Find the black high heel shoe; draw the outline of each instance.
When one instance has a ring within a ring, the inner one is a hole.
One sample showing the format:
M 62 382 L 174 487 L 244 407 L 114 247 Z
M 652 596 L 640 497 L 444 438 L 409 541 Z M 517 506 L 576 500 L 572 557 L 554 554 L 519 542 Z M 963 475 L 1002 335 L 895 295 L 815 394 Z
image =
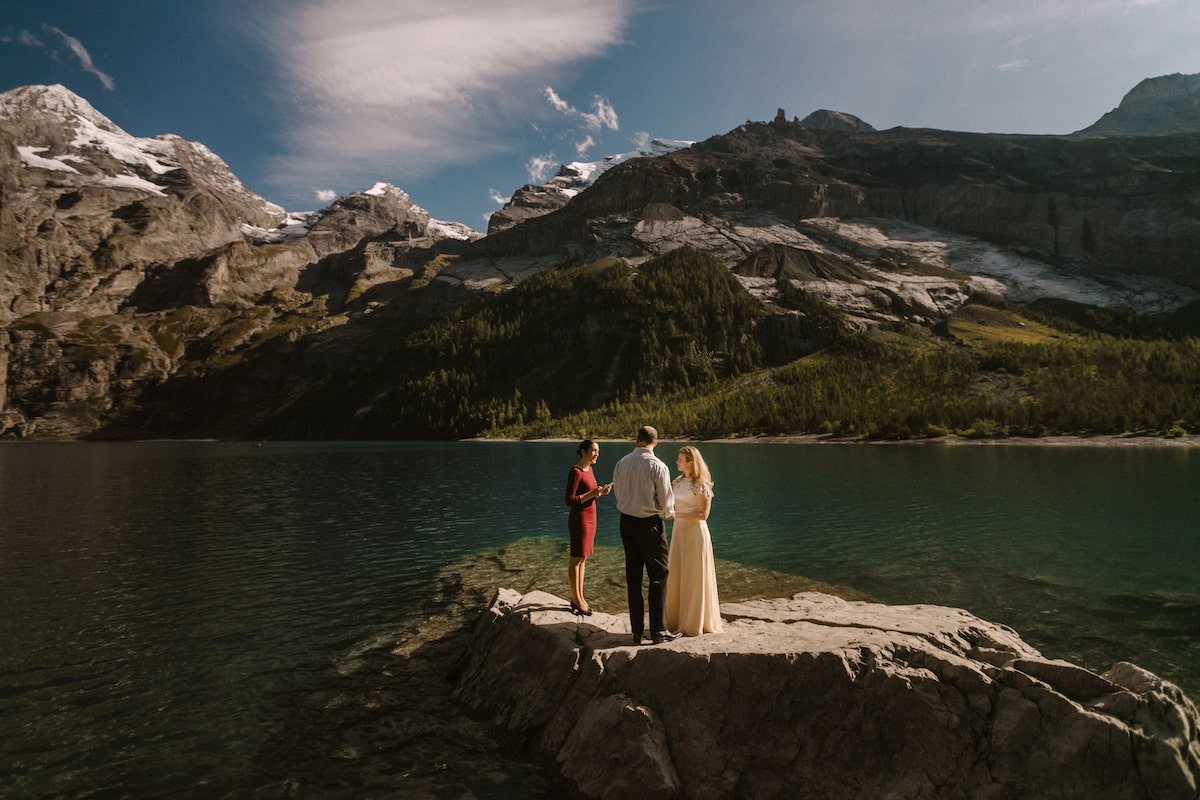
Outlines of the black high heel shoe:
M 580 616 L 591 616 L 593 613 L 592 608 L 584 609 L 579 606 L 572 600 L 570 604 L 571 609 L 574 614 Z

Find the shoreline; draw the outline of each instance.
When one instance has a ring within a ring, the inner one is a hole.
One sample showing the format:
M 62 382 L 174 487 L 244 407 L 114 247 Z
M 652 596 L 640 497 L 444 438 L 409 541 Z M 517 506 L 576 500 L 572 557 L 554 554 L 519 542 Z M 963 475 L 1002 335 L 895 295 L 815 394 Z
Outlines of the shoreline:
M 828 434 L 793 434 L 788 435 L 724 438 L 699 440 L 708 443 L 734 443 L 761 444 L 780 443 L 789 444 L 854 445 L 858 444 L 873 445 L 1013 446 L 1123 447 L 1148 448 L 1183 447 L 1200 447 L 1200 436 L 1194 435 L 1171 437 L 1131 434 L 1090 434 L 1057 435 L 1041 437 L 1011 437 L 974 439 L 950 436 L 916 439 L 890 440 L 869 439 L 862 437 L 838 437 Z
M 1014 446 L 1059 447 L 1168 448 L 1200 448 L 1200 434 L 1172 437 L 1127 433 L 1123 434 L 1077 434 L 1036 437 L 968 438 L 949 436 L 890 440 L 820 434 L 789 434 L 692 438 L 664 437 L 661 442 L 694 442 L 706 444 L 790 444 L 813 445 L 924 446 Z M 221 439 L 209 438 L 155 438 L 102 441 L 74 438 L 23 439 L 0 439 L 0 447 L 9 444 L 80 443 L 87 444 L 138 443 L 200 443 L 262 445 L 285 443 L 347 443 L 354 440 L 320 439 L 304 440 Z M 579 443 L 578 438 L 552 437 L 524 439 L 507 437 L 471 437 L 457 440 L 445 440 L 445 443 Z M 598 437 L 594 441 L 611 444 L 625 443 L 631 439 Z M 439 440 L 379 440 L 375 443 L 397 443 Z
M 778 444 L 898 446 L 1033 446 L 1066 447 L 1163 448 L 1200 448 L 1200 435 L 1169 437 L 1134 434 L 1079 434 L 1038 437 L 1013 437 L 972 439 L 950 436 L 916 439 L 884 440 L 861 437 L 840 437 L 829 434 L 782 434 L 778 435 L 733 436 L 721 438 L 682 438 L 664 437 L 661 442 L 697 442 L 705 444 Z M 458 441 L 470 443 L 579 443 L 579 438 L 553 437 L 526 439 L 498 437 L 473 437 Z M 626 442 L 630 440 L 599 437 L 595 441 L 609 444 Z

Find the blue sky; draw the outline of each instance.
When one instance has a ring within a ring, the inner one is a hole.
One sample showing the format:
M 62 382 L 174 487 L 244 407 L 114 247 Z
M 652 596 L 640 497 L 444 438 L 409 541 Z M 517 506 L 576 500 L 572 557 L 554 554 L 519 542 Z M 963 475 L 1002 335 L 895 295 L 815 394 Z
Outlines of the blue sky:
M 987 132 L 1068 133 L 1094 123 L 1143 78 L 1200 71 L 1200 2 L 1191 0 L 792 0 L 382 0 L 0 0 L 0 91 L 28 84 L 64 84 L 134 136 L 175 133 L 216 151 L 251 189 L 294 212 L 322 208 L 331 198 L 387 181 L 405 190 L 436 217 L 486 229 L 486 216 L 522 184 L 551 178 L 558 164 L 631 151 L 648 136 L 699 141 L 750 120 L 770 120 L 781 106 L 790 118 L 824 108 L 855 114 L 879 129 L 901 126 Z

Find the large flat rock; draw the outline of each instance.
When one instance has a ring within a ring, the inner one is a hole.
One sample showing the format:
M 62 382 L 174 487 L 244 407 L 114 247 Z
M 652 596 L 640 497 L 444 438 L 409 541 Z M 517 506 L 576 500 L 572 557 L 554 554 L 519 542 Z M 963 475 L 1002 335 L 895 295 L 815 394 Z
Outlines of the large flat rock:
M 627 617 L 597 613 L 587 619 L 571 615 L 567 602 L 548 593 L 500 590 L 478 620 L 454 674 L 457 698 L 520 737 L 534 754 L 555 766 L 567 789 L 587 798 L 901 798 L 1195 800 L 1200 779 L 1200 717 L 1183 691 L 1132 664 L 1120 663 L 1102 675 L 1040 655 L 1013 630 L 950 607 L 854 602 L 819 593 L 722 605 L 726 631 L 657 645 L 633 646 Z

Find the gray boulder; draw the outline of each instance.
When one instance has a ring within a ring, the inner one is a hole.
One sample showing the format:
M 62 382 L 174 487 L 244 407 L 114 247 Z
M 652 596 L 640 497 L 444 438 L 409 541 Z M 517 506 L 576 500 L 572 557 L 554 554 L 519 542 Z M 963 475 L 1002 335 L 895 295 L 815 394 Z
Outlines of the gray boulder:
M 926 605 L 895 606 L 849 601 L 819 593 L 722 605 L 726 631 L 653 646 L 632 646 L 627 617 L 597 613 L 587 618 L 573 617 L 565 600 L 539 591 L 525 595 L 501 588 L 475 625 L 469 645 L 455 669 L 456 698 L 529 743 L 581 797 L 594 798 L 902 798 L 1192 800 L 1197 797 L 1200 763 L 1197 709 L 1178 688 L 1131 664 L 1120 663 L 1102 675 L 1041 656 L 1012 630 L 957 609 Z

